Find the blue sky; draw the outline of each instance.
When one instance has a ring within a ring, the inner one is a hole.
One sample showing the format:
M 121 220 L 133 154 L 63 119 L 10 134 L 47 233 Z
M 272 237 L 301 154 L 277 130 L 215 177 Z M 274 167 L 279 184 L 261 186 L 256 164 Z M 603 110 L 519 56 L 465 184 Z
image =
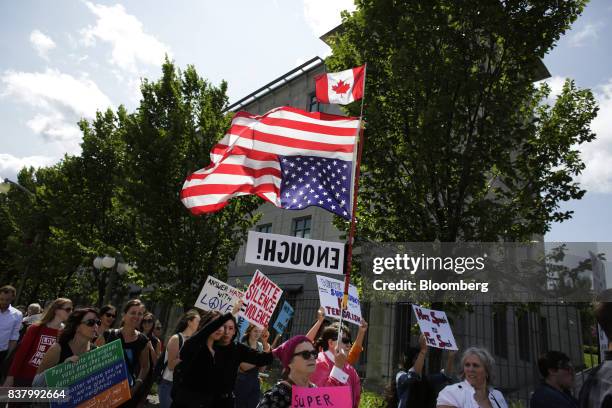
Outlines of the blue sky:
M 18 2 L 0 2 L 0 105 L 0 176 L 13 178 L 23 165 L 39 166 L 54 163 L 66 153 L 78 155 L 80 138 L 76 123 L 82 117 L 91 118 L 96 110 L 125 104 L 130 111 L 137 105 L 140 78 L 158 78 L 163 57 L 167 53 L 180 68 L 193 63 L 200 74 L 212 82 L 228 81 L 230 102 L 238 99 L 315 55 L 326 56 L 330 49 L 317 38 L 340 22 L 339 10 L 352 7 L 351 0 L 288 0 L 213 2 L 208 0 L 160 1 L 100 1 L 56 0 L 52 2 L 40 0 L 23 0 Z M 555 91 L 560 89 L 564 77 L 574 78 L 579 86 L 593 88 L 601 105 L 599 117 L 593 124 L 599 140 L 582 149 L 588 167 L 580 179 L 589 191 L 584 199 L 564 206 L 576 212 L 573 220 L 556 225 L 545 238 L 550 241 L 612 241 L 612 60 L 609 40 L 612 36 L 612 4 L 605 0 L 593 0 L 571 30 L 544 60 L 553 76 L 549 81 Z

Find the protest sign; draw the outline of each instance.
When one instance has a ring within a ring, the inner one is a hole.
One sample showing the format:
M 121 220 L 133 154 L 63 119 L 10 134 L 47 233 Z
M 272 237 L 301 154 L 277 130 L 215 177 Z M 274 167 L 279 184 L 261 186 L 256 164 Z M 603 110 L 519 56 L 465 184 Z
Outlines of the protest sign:
M 292 408 L 307 408 L 330 407 L 352 407 L 352 398 L 350 388 L 349 386 L 315 387 L 311 388 L 292 385 Z
M 319 294 L 321 305 L 325 310 L 326 316 L 333 318 L 340 319 L 341 304 L 344 288 L 344 282 L 323 276 L 317 275 L 317 279 Z M 349 284 L 349 292 L 347 309 L 343 311 L 343 318 L 352 324 L 360 325 L 361 319 L 361 314 L 360 303 L 356 287 Z
M 250 283 L 243 299 L 243 307 L 239 314 L 251 323 L 262 329 L 267 326 L 276 306 L 279 301 L 283 291 L 271 280 L 258 270 L 257 270 Z
M 237 322 L 237 326 L 238 335 L 237 337 L 239 343 L 243 337 L 246 333 L 246 331 L 249 325 L 248 321 L 242 317 L 238 317 Z
M 432 346 L 438 348 L 452 350 L 458 350 L 453 334 L 445 312 L 424 308 L 413 304 L 413 309 L 416 316 L 420 329 L 426 340 L 428 346 Z
M 95 406 L 114 408 L 129 400 L 131 396 L 127 370 L 121 341 L 119 339 L 81 355 L 77 363 L 66 362 L 45 371 L 45 379 L 49 387 L 58 387 L 67 388 L 69 397 L 65 402 L 51 403 L 51 407 L 62 407 Z
M 274 330 L 279 334 L 284 332 L 289 322 L 293 316 L 294 310 L 292 306 L 286 301 L 283 304 L 281 309 L 273 326 Z
M 196 301 L 195 306 L 196 307 L 207 311 L 212 310 L 221 312 L 223 314 L 230 312 L 237 301 L 241 299 L 244 293 L 227 284 L 209 275 Z
M 248 237 L 245 261 L 249 263 L 332 274 L 343 274 L 344 244 L 336 242 L 331 242 L 301 238 L 296 237 L 250 231 Z

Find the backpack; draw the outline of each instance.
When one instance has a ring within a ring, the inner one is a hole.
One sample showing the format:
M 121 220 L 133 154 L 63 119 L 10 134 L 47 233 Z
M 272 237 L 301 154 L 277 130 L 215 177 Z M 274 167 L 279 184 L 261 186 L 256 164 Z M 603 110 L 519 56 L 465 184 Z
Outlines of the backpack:
M 166 357 L 167 355 L 167 346 L 159 356 L 154 368 L 153 373 L 153 381 L 159 384 L 163 378 L 163 374 L 167 366 L 168 362 Z M 179 349 L 179 353 L 184 343 L 183 336 L 178 332 Z

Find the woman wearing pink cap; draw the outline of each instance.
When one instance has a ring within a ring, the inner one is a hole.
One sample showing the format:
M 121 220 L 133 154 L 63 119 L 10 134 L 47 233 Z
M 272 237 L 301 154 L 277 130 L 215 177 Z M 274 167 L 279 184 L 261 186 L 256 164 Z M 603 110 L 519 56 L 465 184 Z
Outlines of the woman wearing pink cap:
M 313 344 L 306 336 L 301 335 L 291 338 L 272 351 L 274 355 L 280 360 L 284 369 L 281 380 L 265 393 L 256 408 L 290 408 L 292 405 L 291 401 L 293 385 L 304 387 L 315 387 L 315 384 L 311 383 L 310 378 L 314 372 L 316 367 L 316 358 L 318 353 Z

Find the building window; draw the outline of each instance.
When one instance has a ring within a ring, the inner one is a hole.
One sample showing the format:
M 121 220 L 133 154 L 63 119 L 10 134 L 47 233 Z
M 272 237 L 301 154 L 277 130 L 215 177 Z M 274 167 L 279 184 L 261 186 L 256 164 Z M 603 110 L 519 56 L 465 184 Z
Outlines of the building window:
M 297 237 L 306 238 L 310 238 L 311 226 L 311 218 L 309 215 L 308 217 L 298 218 L 293 220 L 292 235 Z
M 315 93 L 311 93 L 309 96 L 309 102 L 308 111 L 311 112 L 319 112 L 320 110 L 320 104 L 316 98 L 316 94 Z
M 267 233 L 271 233 L 272 231 L 272 224 L 270 223 L 266 224 L 258 225 L 256 228 L 257 233 L 258 232 Z
M 519 315 L 517 323 L 518 331 L 518 350 L 519 358 L 524 361 L 530 361 L 531 357 L 529 347 L 529 317 L 527 312 L 524 312 Z
M 494 353 L 498 356 L 505 358 L 509 357 L 508 356 L 508 340 L 506 310 L 505 308 L 501 308 L 501 310 L 495 311 L 493 315 L 494 343 Z

